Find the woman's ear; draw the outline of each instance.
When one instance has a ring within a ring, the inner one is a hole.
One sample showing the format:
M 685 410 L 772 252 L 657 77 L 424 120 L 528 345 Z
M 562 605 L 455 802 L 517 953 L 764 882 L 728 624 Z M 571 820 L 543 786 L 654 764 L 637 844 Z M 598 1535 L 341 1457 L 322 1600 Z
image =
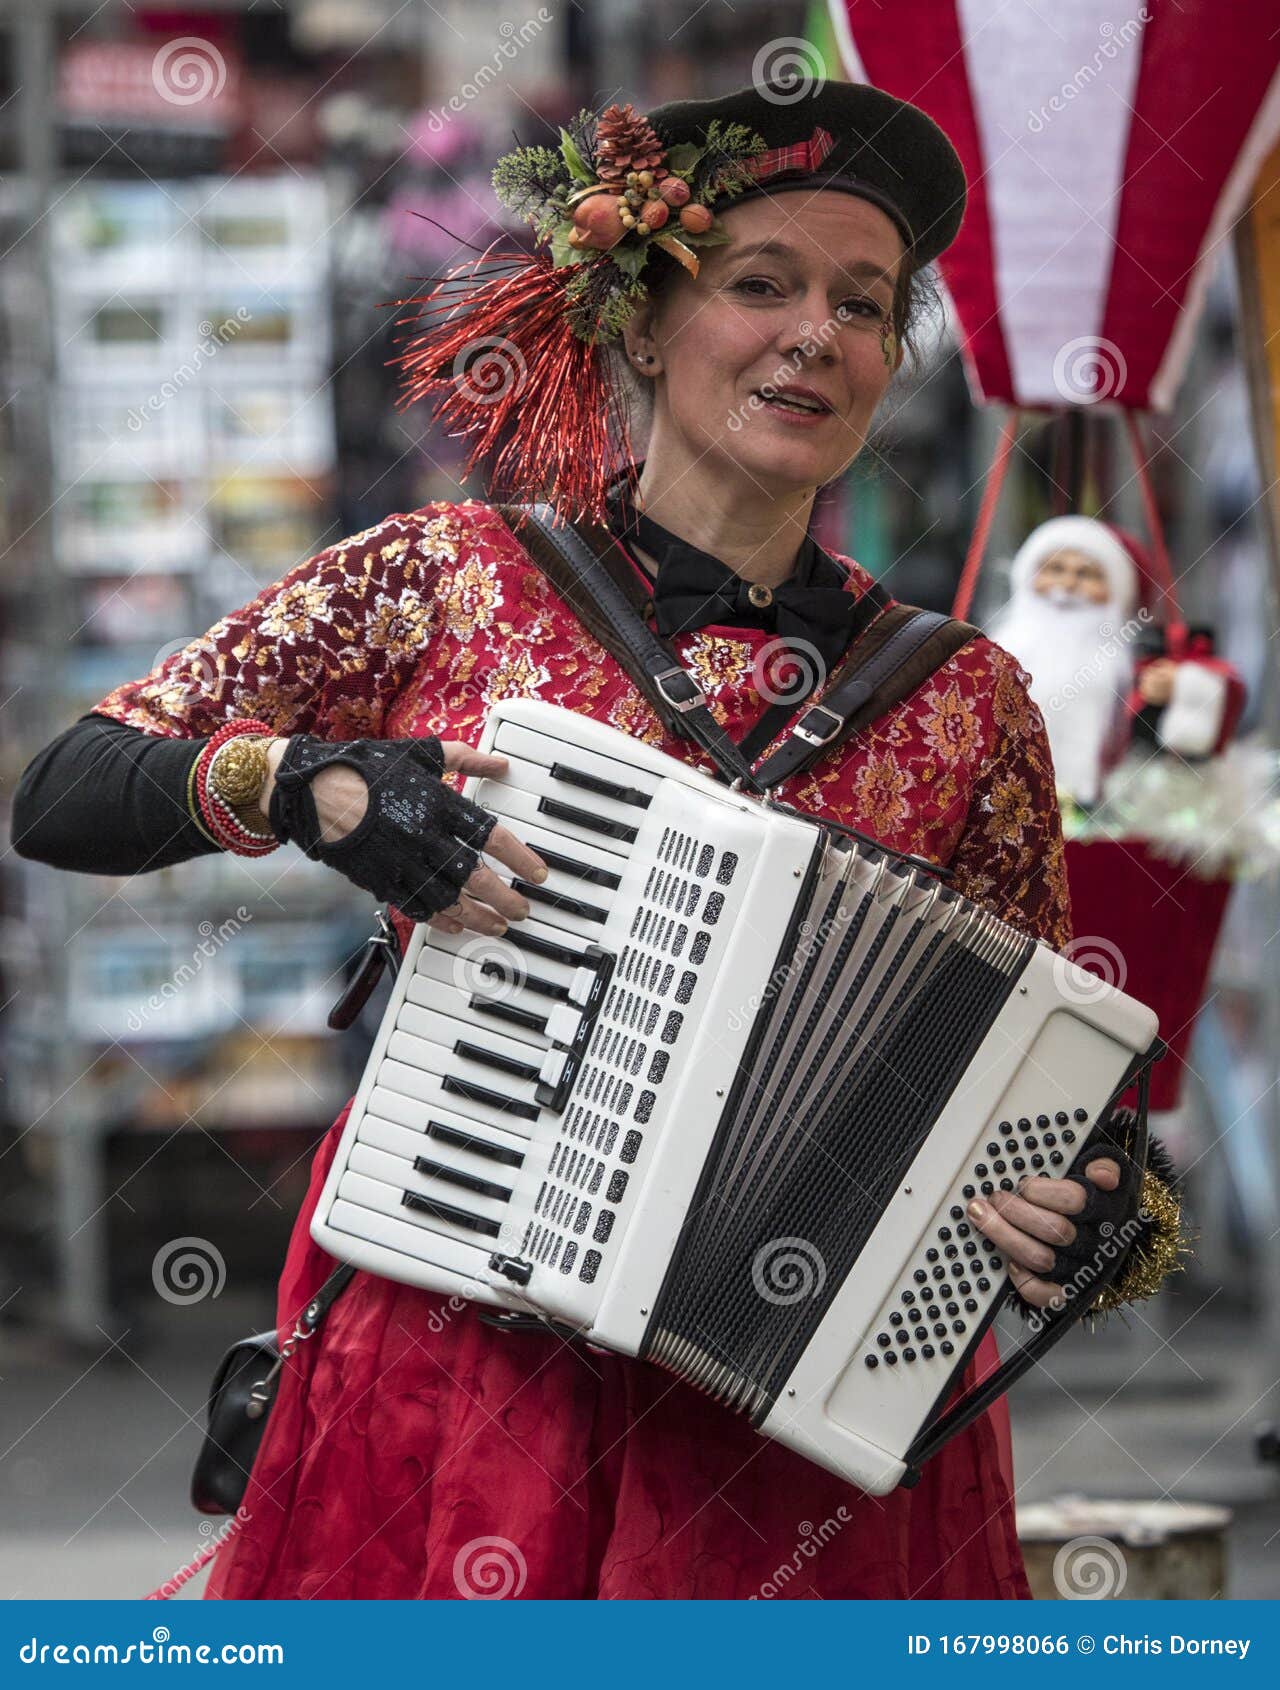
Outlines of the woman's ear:
M 646 301 L 636 307 L 627 321 L 622 332 L 628 361 L 639 374 L 650 376 L 660 374 L 663 366 L 654 335 L 654 313 L 652 304 Z

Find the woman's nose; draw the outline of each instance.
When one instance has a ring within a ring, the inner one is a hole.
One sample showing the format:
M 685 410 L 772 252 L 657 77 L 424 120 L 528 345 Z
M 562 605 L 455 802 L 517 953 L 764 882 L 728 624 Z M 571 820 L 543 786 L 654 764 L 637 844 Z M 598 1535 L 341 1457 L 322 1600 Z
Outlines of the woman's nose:
M 832 346 L 832 331 L 834 327 L 826 301 L 822 300 L 801 302 L 780 336 L 780 349 L 788 356 L 797 354 L 824 362 L 831 362 L 835 356 Z

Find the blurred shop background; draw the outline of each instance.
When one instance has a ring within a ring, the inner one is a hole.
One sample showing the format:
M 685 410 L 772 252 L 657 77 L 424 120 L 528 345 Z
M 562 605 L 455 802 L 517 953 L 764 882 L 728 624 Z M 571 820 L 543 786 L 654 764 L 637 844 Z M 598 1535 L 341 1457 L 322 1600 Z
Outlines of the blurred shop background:
M 19 859 L 8 846 L 7 799 L 34 752 L 118 682 L 139 675 L 306 556 L 391 512 L 458 495 L 459 451 L 421 413 L 396 411 L 392 300 L 505 229 L 487 180 L 493 158 L 514 142 L 536 142 L 582 105 L 711 94 L 749 81 L 761 42 L 819 31 L 823 9 L 788 0 L 609 0 L 510 7 L 480 0 L 223 0 L 193 8 L 74 0 L 12 0 L 0 15 L 0 1048 L 0 1596 L 133 1596 L 159 1585 L 212 1537 L 185 1501 L 210 1373 L 227 1342 L 270 1323 L 276 1274 L 317 1142 L 354 1088 L 384 997 L 378 992 L 352 1033 L 328 1033 L 324 1018 L 372 919 L 372 902 L 299 854 L 206 860 L 126 880 L 65 875 Z M 1195 1082 L 1172 1129 L 1201 1242 L 1194 1265 L 1141 1315 L 1076 1335 L 1014 1393 L 1015 1449 L 1025 1503 L 1071 1494 L 1229 1507 L 1227 1595 L 1275 1595 L 1280 1474 L 1267 1424 L 1280 1371 L 1276 1286 L 1277 903 L 1272 881 L 1235 887 L 1192 1057 Z M 1237 330 L 1237 288 L 1225 243 L 1176 413 L 1157 424 L 1154 473 L 1187 603 L 1250 685 L 1248 730 L 1275 726 L 1275 615 Z M 885 407 L 873 446 L 822 509 L 822 533 L 913 602 L 947 609 L 974 522 L 996 425 L 970 401 L 951 329 L 942 313 Z M 1059 435 L 1028 428 L 992 534 L 998 560 L 1053 506 Z M 1091 417 L 1093 467 L 1141 525 L 1119 440 Z

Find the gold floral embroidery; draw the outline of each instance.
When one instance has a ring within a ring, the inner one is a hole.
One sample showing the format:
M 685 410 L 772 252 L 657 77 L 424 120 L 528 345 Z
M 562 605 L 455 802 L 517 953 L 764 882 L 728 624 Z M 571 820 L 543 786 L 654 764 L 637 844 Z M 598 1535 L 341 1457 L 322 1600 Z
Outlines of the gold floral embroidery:
M 459 638 L 469 638 L 486 628 L 492 619 L 494 610 L 502 601 L 495 566 L 482 564 L 478 559 L 472 559 L 452 576 L 443 598 L 444 622 L 449 632 Z
M 706 759 L 664 727 L 629 678 L 571 614 L 495 511 L 469 501 L 395 515 L 305 561 L 144 677 L 118 687 L 93 708 L 152 734 L 210 734 L 231 715 L 257 714 L 281 730 L 338 738 L 430 732 L 475 744 L 492 701 L 532 695 L 608 722 L 627 735 L 701 767 Z M 953 865 L 956 886 L 1028 931 L 1060 945 L 1070 933 L 1065 864 L 1046 734 L 1015 660 L 984 639 L 975 639 L 899 708 L 783 786 L 777 796 L 811 813 L 845 822 L 896 848 Z M 736 738 L 756 724 L 762 705 L 751 671 L 759 641 L 701 632 L 676 643 L 720 720 Z M 865 591 L 870 577 L 846 560 L 852 591 Z
M 390 657 L 399 657 L 420 651 L 425 647 L 435 616 L 435 603 L 423 599 L 418 592 L 410 589 L 394 599 L 382 594 L 376 598 L 366 625 L 366 642 L 371 647 L 385 650 Z
M 992 699 L 992 714 L 997 725 L 1004 734 L 1016 734 L 1024 731 L 1030 716 L 1030 700 L 1025 688 L 1027 679 L 1014 660 L 1003 653 L 1007 660 L 997 670 Z
M 505 654 L 483 677 L 483 700 L 490 705 L 504 698 L 534 696 L 551 681 L 549 672 L 543 665 L 537 664 L 523 648 L 517 647 Z
M 750 646 L 744 642 L 698 632 L 691 637 L 685 655 L 685 663 L 693 672 L 703 690 L 709 695 L 726 688 L 738 686 L 751 675 Z
M 1022 844 L 1024 829 L 1035 819 L 1030 794 L 1025 779 L 1016 774 L 1006 774 L 993 785 L 989 801 L 990 814 L 985 829 L 987 836 L 993 840 Z
M 259 637 L 268 640 L 299 641 L 309 636 L 314 618 L 323 615 L 329 600 L 329 588 L 320 580 L 299 579 L 284 589 L 274 601 L 266 606 L 258 630 Z
M 906 818 L 908 811 L 905 795 L 915 783 L 913 776 L 900 766 L 894 754 L 890 753 L 873 759 L 855 775 L 854 796 L 857 808 L 866 818 L 868 829 L 874 834 L 892 834 Z
M 925 710 L 918 719 L 926 741 L 945 761 L 970 760 L 981 744 L 981 730 L 975 709 L 961 696 L 957 683 L 953 683 L 943 692 L 933 688 L 924 698 Z
M 331 718 L 335 731 L 334 738 L 369 738 L 378 736 L 382 725 L 383 711 L 375 701 L 357 697 L 339 701 L 335 707 Z

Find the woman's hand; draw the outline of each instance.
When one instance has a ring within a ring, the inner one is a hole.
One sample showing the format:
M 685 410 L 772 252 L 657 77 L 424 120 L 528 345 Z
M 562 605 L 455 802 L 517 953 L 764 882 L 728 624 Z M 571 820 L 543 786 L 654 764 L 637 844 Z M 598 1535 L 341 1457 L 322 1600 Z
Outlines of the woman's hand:
M 439 931 L 454 934 L 469 930 L 491 935 L 501 935 L 510 921 L 523 919 L 531 913 L 528 901 L 482 863 L 467 881 L 460 902 L 431 917 L 428 925 Z M 547 879 L 547 867 L 531 848 L 523 844 L 503 824 L 497 824 L 484 848 L 486 854 L 495 858 L 520 878 L 539 884 Z M 459 771 L 465 775 L 498 778 L 506 774 L 509 764 L 505 757 L 477 752 L 462 742 L 442 741 L 446 772 Z
M 458 933 L 468 930 L 499 936 L 510 922 L 529 915 L 529 902 L 477 857 L 481 849 L 525 880 L 540 883 L 548 877 L 545 863 L 506 827 L 432 778 L 423 762 L 438 770 L 499 779 L 508 769 L 507 758 L 478 752 L 458 741 L 353 742 L 350 747 L 368 766 L 378 765 L 379 804 L 388 797 L 392 807 L 379 817 L 369 817 L 370 792 L 364 773 L 350 763 L 330 760 L 341 753 L 342 743 L 314 741 L 303 736 L 294 750 L 325 764 L 302 776 L 310 803 L 300 802 L 299 781 L 294 778 L 289 806 L 295 837 L 306 853 L 337 868 L 356 884 L 443 932 Z M 269 820 L 277 773 L 292 741 L 280 738 L 268 748 L 268 776 L 258 803 Z M 407 825 L 414 814 L 433 816 L 427 834 L 414 834 Z M 381 830 L 376 841 L 369 839 L 370 824 Z
M 1057 1309 L 1065 1301 L 1062 1285 L 1041 1276 L 1054 1268 L 1055 1248 L 1064 1248 L 1075 1242 L 1078 1230 L 1070 1217 L 1083 1211 L 1087 1200 L 1085 1190 L 1074 1180 L 1024 1176 L 1015 1192 L 997 1192 L 990 1198 L 976 1198 L 967 1205 L 968 1218 L 1002 1251 L 1007 1261 L 1011 1280 L 1020 1297 L 1038 1309 Z M 1102 1156 L 1085 1165 L 1084 1175 L 1102 1191 L 1114 1192 L 1120 1184 L 1121 1172 L 1116 1160 Z

